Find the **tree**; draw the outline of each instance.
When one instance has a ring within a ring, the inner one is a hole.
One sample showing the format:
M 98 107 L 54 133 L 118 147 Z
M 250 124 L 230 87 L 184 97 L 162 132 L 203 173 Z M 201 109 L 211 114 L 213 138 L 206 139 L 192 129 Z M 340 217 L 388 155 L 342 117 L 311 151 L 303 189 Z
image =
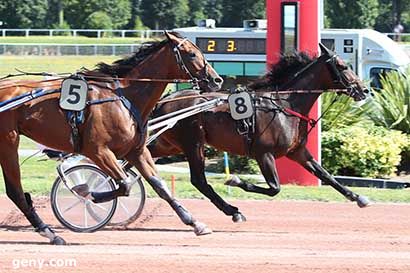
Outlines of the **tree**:
M 139 17 L 141 12 L 140 9 L 141 0 L 130 0 L 131 2 L 131 16 L 127 26 L 128 29 L 137 29 L 137 24 L 140 25 L 142 25 L 142 23 Z
M 141 5 L 141 18 L 144 24 L 152 29 L 173 29 L 171 28 L 186 26 L 189 20 L 189 7 L 188 0 L 142 0 Z
M 378 0 L 380 1 L 379 6 L 379 15 L 376 19 L 376 21 L 374 27 L 377 30 L 381 32 L 393 32 L 394 24 L 392 9 L 392 4 L 390 0 Z
M 48 0 L 0 0 L 0 18 L 6 28 L 41 28 L 46 27 L 46 17 L 48 6 Z
M 235 1 L 227 0 L 223 0 L 222 5 L 223 15 L 221 19 L 221 25 L 229 27 L 239 27 L 243 26 L 243 20 L 252 19 L 260 19 L 265 18 L 266 13 L 265 0 L 239 0 Z
M 131 16 L 131 8 L 129 0 L 90 0 L 86 1 L 78 0 L 64 0 L 64 11 L 65 19 L 72 27 L 77 28 L 84 28 L 87 24 L 87 19 L 92 13 L 97 12 L 104 12 L 111 18 L 112 26 L 115 29 L 123 28 L 128 23 Z
M 192 26 L 196 25 L 198 20 L 201 19 L 206 19 L 205 16 L 204 12 L 205 4 L 207 4 L 203 1 L 193 0 L 189 0 L 189 12 L 191 16 L 190 17 L 188 23 L 191 27 Z
M 361 1 L 353 0 L 325 0 L 325 11 L 326 17 L 327 27 L 338 28 L 373 28 L 376 22 L 376 19 L 379 15 L 379 4 L 378 0 L 359 0 Z
M 207 0 L 205 1 L 204 12 L 206 19 L 215 19 L 218 25 L 221 21 L 223 14 L 223 8 L 222 4 L 223 0 Z
M 110 16 L 109 17 L 107 13 L 100 11 L 96 11 L 88 16 L 86 22 L 86 28 L 93 29 L 112 29 L 113 24 L 112 23 Z

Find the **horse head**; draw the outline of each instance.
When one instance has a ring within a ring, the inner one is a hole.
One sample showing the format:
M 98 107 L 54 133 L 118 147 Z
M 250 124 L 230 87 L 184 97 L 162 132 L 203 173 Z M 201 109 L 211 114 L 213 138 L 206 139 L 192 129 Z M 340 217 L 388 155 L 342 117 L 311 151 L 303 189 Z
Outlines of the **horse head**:
M 194 84 L 208 92 L 214 92 L 220 90 L 223 84 L 223 80 L 207 61 L 199 48 L 189 40 L 186 38 L 181 37 L 178 33 L 174 32 L 169 32 L 165 31 L 166 38 L 173 44 L 173 50 L 177 64 L 181 69 L 182 74 L 181 77 L 185 77 L 187 76 L 192 80 Z
M 355 73 L 337 54 L 320 43 L 321 54 L 320 58 L 324 58 L 328 68 L 330 74 L 333 80 L 333 88 L 339 88 L 345 90 L 347 90 L 343 92 L 352 97 L 356 101 L 362 100 L 366 98 L 366 94 L 368 94 L 369 90 L 361 80 Z

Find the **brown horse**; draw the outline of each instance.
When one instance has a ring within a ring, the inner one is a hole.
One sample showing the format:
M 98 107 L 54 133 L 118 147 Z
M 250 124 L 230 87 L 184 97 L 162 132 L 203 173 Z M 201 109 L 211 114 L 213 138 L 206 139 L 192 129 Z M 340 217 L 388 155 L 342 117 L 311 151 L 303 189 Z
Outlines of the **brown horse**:
M 230 115 L 228 110 L 222 107 L 182 120 L 173 128 L 167 131 L 148 147 L 154 158 L 181 153 L 185 154 L 190 166 L 191 182 L 199 191 L 209 198 L 212 203 L 226 214 L 231 216 L 234 222 L 246 220 L 237 208 L 225 202 L 207 183 L 204 171 L 204 143 L 221 150 L 238 155 L 246 155 L 255 159 L 269 187 L 265 188 L 240 180 L 236 177 L 227 181 L 228 185 L 239 187 L 246 191 L 264 194 L 271 196 L 278 194 L 280 190 L 280 185 L 275 165 L 275 159 L 280 157 L 285 156 L 297 162 L 324 182 L 330 185 L 351 201 L 356 201 L 361 208 L 368 204 L 367 198 L 357 195 L 340 184 L 318 164 L 306 148 L 308 122 L 300 114 L 306 117 L 320 94 L 327 89 L 338 89 L 356 100 L 365 99 L 366 88 L 352 70 L 336 55 L 321 45 L 322 55 L 315 60 L 311 60 L 305 55 L 283 56 L 279 64 L 273 67 L 272 71 L 251 86 L 256 92 L 255 131 L 246 135 L 240 135 L 237 131 L 237 124 Z M 219 93 L 205 94 L 201 97 L 194 91 L 176 92 L 160 101 L 157 108 L 154 112 L 154 116 L 158 116 L 208 100 L 216 98 L 226 99 L 228 95 Z M 301 88 L 307 91 L 280 93 L 275 90 L 300 90 Z M 290 79 L 287 84 L 282 84 L 286 79 Z M 184 99 L 177 98 L 189 97 Z
M 84 72 L 80 75 L 88 81 L 88 100 L 92 104 L 84 109 L 84 122 L 78 126 L 80 138 L 80 148 L 78 152 L 93 160 L 101 169 L 118 183 L 118 189 L 112 192 L 94 193 L 87 193 L 85 189 L 76 189 L 94 202 L 104 202 L 120 196 L 128 194 L 129 188 L 127 177 L 122 168 L 117 162 L 117 158 L 124 158 L 137 168 L 158 194 L 170 204 L 184 223 L 193 226 L 197 234 L 209 232 L 205 225 L 195 220 L 188 211 L 171 196 L 165 184 L 157 175 L 153 161 L 145 145 L 147 118 L 169 82 L 179 79 L 191 80 L 207 91 L 218 91 L 223 81 L 207 62 L 199 49 L 194 44 L 175 33 L 166 33 L 166 39 L 143 46 L 140 50 L 130 57 L 119 60 L 110 65 L 100 63 L 97 70 Z M 51 148 L 71 153 L 75 151 L 75 141 L 64 111 L 59 107 L 58 94 L 51 94 L 32 100 L 14 108 L 0 113 L 0 162 L 3 172 L 8 197 L 14 202 L 40 234 L 47 237 L 54 244 L 65 244 L 64 240 L 58 236 L 43 222 L 35 211 L 29 194 L 22 191 L 18 155 L 19 135 L 23 134 L 34 140 Z M 55 88 L 60 86 L 60 82 L 51 81 L 35 83 L 31 81 L 8 81 L 0 82 L 0 101 L 4 101 L 22 93 L 28 92 L 35 88 Z

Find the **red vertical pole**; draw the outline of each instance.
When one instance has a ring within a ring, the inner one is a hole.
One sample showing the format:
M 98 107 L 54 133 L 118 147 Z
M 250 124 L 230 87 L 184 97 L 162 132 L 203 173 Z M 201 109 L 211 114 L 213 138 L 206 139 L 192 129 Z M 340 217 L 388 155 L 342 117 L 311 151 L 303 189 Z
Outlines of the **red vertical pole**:
M 267 17 L 268 21 L 267 42 L 267 65 L 275 64 L 279 59 L 281 48 L 281 6 L 282 2 L 298 2 L 299 6 L 299 23 L 298 28 L 299 38 L 299 51 L 304 51 L 312 55 L 317 55 L 319 38 L 319 0 L 301 0 L 297 1 L 275 0 L 267 0 Z M 281 183 L 294 183 L 302 185 L 319 185 L 319 180 L 298 164 L 286 158 L 281 158 L 276 162 Z M 320 153 L 319 149 L 320 141 L 318 126 L 310 133 L 307 146 L 314 158 L 320 161 Z M 318 102 L 316 102 L 308 116 L 317 119 L 319 110 Z

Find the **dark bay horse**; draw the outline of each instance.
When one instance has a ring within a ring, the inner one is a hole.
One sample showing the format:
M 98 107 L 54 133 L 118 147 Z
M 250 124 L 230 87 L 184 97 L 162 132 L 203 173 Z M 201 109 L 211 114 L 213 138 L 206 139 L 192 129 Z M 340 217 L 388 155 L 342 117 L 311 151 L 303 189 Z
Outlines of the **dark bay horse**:
M 88 80 L 88 102 L 98 102 L 85 108 L 84 122 L 79 125 L 80 147 L 78 152 L 93 160 L 102 170 L 117 182 L 118 190 L 100 193 L 88 192 L 83 188 L 83 196 L 94 202 L 104 202 L 123 195 L 127 195 L 129 190 L 128 179 L 116 158 L 123 158 L 136 167 L 159 195 L 169 203 L 184 223 L 193 226 L 197 235 L 209 232 L 205 225 L 195 220 L 187 210 L 171 196 L 165 184 L 158 176 L 152 159 L 145 145 L 147 118 L 168 84 L 176 79 L 191 80 L 207 91 L 218 91 L 223 81 L 207 62 L 198 47 L 177 34 L 166 32 L 166 39 L 144 46 L 132 56 L 116 61 L 111 65 L 100 63 L 97 70 L 84 72 L 80 75 Z M 23 192 L 18 157 L 19 135 L 23 134 L 36 141 L 51 148 L 71 153 L 75 150 L 74 140 L 64 112 L 59 106 L 57 94 L 52 94 L 29 101 L 22 105 L 0 113 L 0 161 L 6 186 L 7 195 L 20 209 L 34 228 L 54 244 L 65 244 L 64 240 L 58 236 L 43 222 L 35 211 L 29 194 Z M 36 82 L 24 80 L 18 81 L 7 80 L 0 83 L 0 101 L 4 101 L 22 93 L 30 92 L 35 88 L 59 88 L 61 81 Z
M 228 185 L 239 187 L 246 191 L 274 196 L 280 192 L 280 185 L 275 165 L 275 159 L 285 156 L 297 162 L 320 179 L 326 184 L 330 185 L 351 201 L 356 201 L 361 208 L 368 204 L 367 198 L 356 194 L 340 184 L 327 172 L 319 165 L 306 148 L 308 122 L 294 113 L 296 112 L 306 117 L 314 103 L 322 92 L 327 89 L 338 89 L 355 100 L 363 100 L 368 90 L 350 68 L 336 55 L 321 45 L 322 55 L 313 61 L 305 55 L 283 56 L 278 65 L 274 66 L 272 71 L 249 87 L 254 88 L 257 103 L 255 114 L 255 132 L 246 136 L 238 135 L 236 123 L 226 108 L 222 107 L 179 121 L 177 125 L 163 134 L 154 142 L 147 146 L 154 158 L 181 153 L 185 154 L 190 166 L 191 183 L 202 193 L 210 199 L 212 203 L 226 214 L 231 216 L 234 222 L 246 220 L 237 208 L 225 202 L 213 189 L 207 182 L 204 171 L 204 145 L 207 144 L 220 150 L 239 155 L 245 155 L 256 159 L 260 169 L 269 187 L 265 188 L 240 180 L 236 177 L 227 181 Z M 208 100 L 219 97 L 226 100 L 227 94 L 216 93 L 199 95 L 195 91 L 181 91 L 167 97 L 160 101 L 153 115 L 158 116 Z M 274 90 L 300 90 L 300 89 L 313 91 L 297 92 L 282 94 Z

